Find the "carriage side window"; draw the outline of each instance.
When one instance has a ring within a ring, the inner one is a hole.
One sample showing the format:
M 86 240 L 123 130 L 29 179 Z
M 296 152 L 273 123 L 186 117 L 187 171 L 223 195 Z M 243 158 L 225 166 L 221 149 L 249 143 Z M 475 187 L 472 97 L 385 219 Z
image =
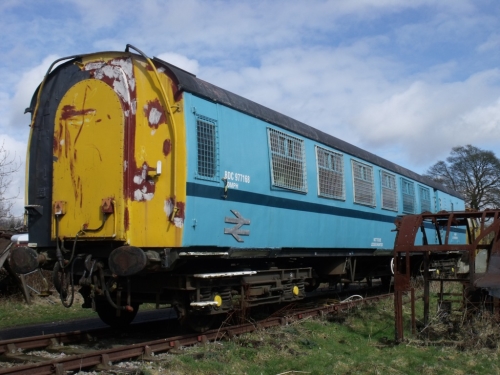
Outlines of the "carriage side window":
M 423 187 L 424 186 L 419 186 L 419 196 L 420 200 L 421 212 L 431 212 L 431 203 L 430 192 L 429 188 Z
M 317 146 L 316 147 L 317 166 L 318 180 L 318 195 L 324 197 L 345 200 L 344 187 L 344 168 L 343 155 L 338 153 L 332 152 Z
M 306 168 L 304 144 L 304 141 L 268 127 L 269 144 L 271 163 L 271 171 L 272 185 L 278 187 L 303 192 L 307 192 Z
M 395 175 L 389 173 L 381 170 L 381 181 L 382 203 L 382 208 L 387 210 L 398 211 L 398 204 L 396 183 L 396 179 Z
M 197 116 L 197 120 L 196 124 L 197 130 L 197 177 L 199 178 L 213 180 L 218 180 L 218 157 L 217 132 L 216 121 L 202 116 Z
M 356 161 L 352 160 L 353 183 L 354 193 L 354 202 L 357 203 L 374 207 L 376 206 L 375 200 L 373 167 Z
M 403 213 L 411 214 L 415 213 L 415 203 L 414 182 L 410 181 L 403 178 L 401 180 L 401 184 L 403 204 Z

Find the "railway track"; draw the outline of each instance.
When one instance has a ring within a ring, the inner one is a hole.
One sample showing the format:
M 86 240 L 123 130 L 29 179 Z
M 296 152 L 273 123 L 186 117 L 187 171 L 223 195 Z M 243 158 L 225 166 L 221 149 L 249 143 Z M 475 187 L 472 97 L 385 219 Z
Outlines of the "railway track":
M 80 331 L 39 336 L 0 341 L 0 361 L 9 367 L 0 368 L 0 374 L 53 374 L 62 375 L 69 371 L 96 368 L 100 370 L 112 370 L 115 364 L 121 361 L 135 359 L 155 361 L 155 354 L 168 352 L 174 349 L 232 337 L 257 330 L 288 324 L 290 322 L 311 317 L 320 317 L 345 311 L 357 306 L 373 303 L 385 298 L 393 297 L 393 294 L 384 294 L 360 299 L 353 299 L 312 308 L 295 308 L 281 311 L 278 316 L 272 316 L 254 323 L 224 326 L 199 334 L 186 334 L 99 350 L 80 347 L 75 345 L 93 342 L 103 333 L 99 331 Z M 56 358 L 49 358 L 33 354 L 33 350 L 55 353 Z

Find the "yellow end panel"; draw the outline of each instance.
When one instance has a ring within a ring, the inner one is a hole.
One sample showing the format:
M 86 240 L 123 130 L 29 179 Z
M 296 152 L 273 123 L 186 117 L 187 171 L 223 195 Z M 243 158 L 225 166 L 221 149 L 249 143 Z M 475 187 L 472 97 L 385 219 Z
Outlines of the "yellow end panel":
M 69 89 L 60 102 L 55 119 L 53 178 L 53 217 L 59 216 L 59 237 L 74 237 L 83 229 L 85 238 L 111 238 L 119 240 L 125 239 L 124 222 L 123 181 L 124 155 L 124 115 L 120 100 L 113 88 L 104 82 L 94 79 L 88 79 L 78 83 Z M 52 238 L 55 238 L 56 225 L 53 225 Z
M 186 165 L 184 120 L 182 110 L 182 102 L 174 102 L 171 80 L 164 74 L 155 74 L 149 63 L 141 59 L 134 59 L 134 73 L 137 96 L 135 134 L 133 138 L 133 158 L 129 163 L 130 172 L 133 176 L 132 183 L 129 188 L 131 201 L 128 207 L 128 217 L 127 238 L 130 244 L 139 247 L 172 247 L 181 246 L 184 221 L 184 207 L 186 200 L 185 188 L 186 184 L 185 165 Z M 166 102 L 164 92 L 171 104 L 178 105 L 178 109 L 169 108 Z M 157 173 L 157 167 L 161 167 L 161 174 Z M 159 86 L 158 76 L 163 89 Z M 175 121 L 175 132 L 173 128 Z

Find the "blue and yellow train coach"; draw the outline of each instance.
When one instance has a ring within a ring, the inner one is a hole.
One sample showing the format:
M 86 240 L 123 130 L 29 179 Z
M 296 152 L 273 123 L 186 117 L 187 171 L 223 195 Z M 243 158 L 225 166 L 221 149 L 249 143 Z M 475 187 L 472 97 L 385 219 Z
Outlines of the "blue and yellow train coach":
M 26 208 L 30 244 L 13 252 L 10 262 L 18 272 L 28 272 L 38 267 L 53 269 L 54 281 L 65 306 L 72 302 L 74 285 L 79 284 L 85 307 L 93 307 L 105 322 L 116 325 L 130 323 L 142 302 L 169 304 L 176 308 L 181 319 L 199 331 L 208 328 L 215 317 L 233 309 L 236 300 L 242 309 L 299 299 L 320 283 L 390 277 L 389 265 L 394 241 L 394 220 L 397 215 L 464 209 L 464 203 L 458 194 L 400 166 L 272 110 L 206 82 L 157 58 L 151 59 L 131 45 L 123 52 L 106 52 L 67 57 L 51 66 L 28 108 L 32 115 L 27 171 Z

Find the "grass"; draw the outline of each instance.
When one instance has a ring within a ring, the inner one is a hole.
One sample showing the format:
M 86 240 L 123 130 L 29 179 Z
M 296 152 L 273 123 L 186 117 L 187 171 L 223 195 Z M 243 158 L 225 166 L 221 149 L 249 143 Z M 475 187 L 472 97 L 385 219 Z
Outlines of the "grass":
M 500 374 L 499 347 L 500 338 L 498 324 L 485 314 L 478 316 L 473 323 L 458 327 L 448 318 L 432 314 L 436 309 L 435 304 L 431 305 L 431 318 L 433 322 L 428 328 L 443 335 L 450 342 L 460 342 L 466 344 L 441 346 L 427 342 L 420 336 L 411 337 L 409 327 L 405 328 L 407 340 L 399 345 L 394 342 L 394 326 L 393 299 L 388 299 L 366 307 L 353 309 L 340 315 L 329 316 L 323 319 L 308 319 L 285 326 L 243 335 L 227 340 L 177 350 L 175 354 L 171 352 L 157 355 L 158 361 L 140 363 L 143 374 L 151 375 L 168 374 L 246 374 L 250 375 L 335 374 L 422 374 L 437 375 Z M 96 316 L 90 309 L 81 309 L 78 302 L 70 309 L 63 308 L 55 295 L 46 299 L 37 298 L 33 305 L 27 306 L 20 297 L 1 298 L 0 309 L 0 328 L 30 323 L 65 320 L 74 318 Z M 405 323 L 409 325 L 409 304 L 404 304 Z M 417 306 L 417 314 L 421 315 L 422 307 L 421 302 Z
M 150 375 L 169 373 L 178 375 L 185 374 L 267 374 L 271 375 L 314 374 L 420 374 L 438 375 L 500 374 L 499 349 L 499 338 L 497 334 L 495 345 L 470 345 L 440 346 L 428 342 L 423 346 L 421 337 L 411 337 L 400 345 L 394 342 L 394 323 L 393 302 L 392 298 L 367 307 L 354 309 L 346 313 L 320 320 L 305 320 L 283 327 L 243 335 L 228 340 L 196 347 L 183 348 L 180 353 L 159 355 L 161 362 L 145 364 L 143 373 Z M 498 324 L 483 315 L 475 320 L 473 324 L 461 326 L 463 337 L 470 337 L 470 343 L 477 342 L 482 334 L 498 328 Z M 449 321 L 434 316 L 434 323 L 436 330 L 443 324 L 448 325 Z M 409 316 L 409 306 L 405 305 L 405 315 Z M 473 336 L 468 330 L 478 330 Z M 417 307 L 417 312 L 422 311 L 420 303 Z M 405 332 L 412 332 L 409 328 Z
M 318 374 L 499 374 L 498 359 L 498 350 L 494 351 L 489 350 L 470 352 L 463 352 L 447 347 L 422 347 L 409 344 L 387 345 L 384 337 L 393 334 L 393 328 L 380 320 L 373 318 L 373 324 L 367 323 L 369 316 L 362 312 L 354 312 L 349 315 L 343 323 L 321 320 L 306 321 L 286 327 L 277 328 L 264 332 L 257 332 L 240 336 L 230 341 L 193 348 L 185 348 L 183 355 L 167 355 L 161 363 L 151 366 L 148 370 L 150 374 L 174 373 L 181 374 L 287 374 L 297 373 Z
M 80 294 L 75 291 L 75 300 L 73 304 L 70 308 L 66 308 L 62 305 L 57 292 L 51 286 L 52 295 L 45 297 L 38 297 L 35 292 L 31 292 L 32 298 L 32 302 L 29 306 L 25 301 L 17 285 L 10 279 L 6 277 L 5 271 L 3 268 L 0 277 L 3 282 L 0 292 L 0 329 L 10 328 L 23 325 L 32 324 L 54 322 L 80 318 L 96 317 L 98 315 L 90 309 L 85 309 L 81 308 L 82 300 Z M 46 288 L 41 276 L 38 272 L 27 276 L 26 279 L 27 285 L 40 292 Z M 50 287 L 51 285 L 51 273 L 45 270 L 44 275 Z
M 68 308 L 63 307 L 61 303 L 58 299 L 57 295 L 43 298 L 35 298 L 31 305 L 27 305 L 23 298 L 19 295 L 14 295 L 8 297 L 0 296 L 1 301 L 0 306 L 0 329 L 11 328 L 22 325 L 53 322 L 82 318 L 96 317 L 98 315 L 90 309 L 81 309 L 81 303 L 75 302 L 72 307 Z

